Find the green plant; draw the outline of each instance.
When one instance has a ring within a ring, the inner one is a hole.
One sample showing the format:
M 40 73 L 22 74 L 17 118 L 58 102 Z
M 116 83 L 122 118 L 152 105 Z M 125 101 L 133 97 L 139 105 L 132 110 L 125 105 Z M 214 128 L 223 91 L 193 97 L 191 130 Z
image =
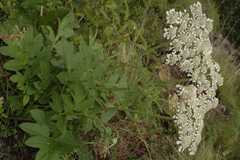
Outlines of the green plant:
M 5 69 L 11 72 L 10 80 L 15 83 L 18 89 L 17 95 L 18 107 L 19 116 L 29 117 L 29 112 L 36 123 L 24 123 L 20 125 L 23 130 L 32 136 L 26 141 L 26 145 L 39 149 L 36 159 L 46 160 L 59 159 L 68 152 L 72 152 L 76 149 L 87 144 L 80 136 L 95 131 L 99 137 L 107 138 L 106 134 L 108 122 L 124 113 L 124 117 L 136 121 L 145 120 L 152 124 L 156 118 L 155 108 L 159 107 L 158 101 L 160 93 L 158 89 L 160 82 L 142 65 L 137 54 L 133 54 L 137 61 L 130 61 L 129 66 L 124 66 L 119 59 L 114 56 L 106 56 L 100 44 L 96 43 L 91 37 L 88 42 L 82 40 L 76 45 L 72 39 L 74 32 L 74 14 L 71 12 L 60 21 L 56 34 L 52 28 L 48 26 L 42 28 L 40 32 L 31 28 L 22 33 L 18 40 L 11 41 L 7 41 L 7 46 L 1 47 L 1 53 L 10 58 L 4 65 Z M 68 146 L 65 150 L 63 146 Z
M 27 139 L 26 144 L 27 145 L 34 148 L 38 148 L 39 150 L 38 154 L 36 156 L 36 160 L 58 160 L 61 158 L 62 154 L 70 152 L 76 147 L 80 147 L 80 143 L 74 138 L 71 131 L 70 131 L 66 128 L 61 128 L 60 132 L 55 132 L 57 131 L 50 130 L 50 127 L 48 123 L 49 122 L 44 112 L 36 109 L 31 111 L 31 115 L 36 122 L 37 123 L 24 123 L 19 126 L 27 133 L 31 135 L 31 137 Z
M 165 11 L 171 8 L 183 9 L 191 4 L 196 0 L 185 0 L 181 1 L 171 0 L 125 0 L 121 1 L 113 0 L 101 0 L 97 1 L 79 0 L 9 0 L 0 2 L 0 19 L 0 35 L 2 39 L 0 50 L 1 55 L 0 66 L 0 93 L 4 100 L 0 116 L 0 139 L 11 141 L 15 139 L 14 146 L 7 145 L 2 147 L 10 150 L 6 159 L 32 159 L 37 151 L 36 158 L 42 160 L 58 159 L 62 160 L 85 159 L 118 159 L 122 153 L 117 153 L 119 148 L 124 147 L 123 152 L 130 148 L 124 155 L 129 159 L 181 159 L 191 159 L 187 155 L 178 153 L 173 142 L 176 131 L 171 119 L 172 111 L 168 106 L 167 94 L 179 79 L 178 75 L 173 75 L 173 79 L 160 79 L 166 82 L 159 80 L 158 74 L 163 75 L 165 70 L 159 67 L 164 59 L 160 55 L 166 52 L 167 43 L 163 38 L 163 29 L 165 25 Z M 206 146 L 212 151 L 211 154 L 200 145 L 199 159 L 211 159 L 219 154 L 213 146 L 204 139 L 203 143 L 207 142 Z M 203 10 L 217 23 L 218 15 L 213 1 L 204 1 Z M 134 140 L 126 142 L 130 132 Z M 22 155 L 21 150 L 26 151 L 30 156 Z M 234 157 L 236 149 L 228 155 Z M 26 140 L 26 145 L 22 145 L 22 139 Z M 131 131 L 123 134 L 124 129 Z M 175 69 L 169 69 L 167 75 Z

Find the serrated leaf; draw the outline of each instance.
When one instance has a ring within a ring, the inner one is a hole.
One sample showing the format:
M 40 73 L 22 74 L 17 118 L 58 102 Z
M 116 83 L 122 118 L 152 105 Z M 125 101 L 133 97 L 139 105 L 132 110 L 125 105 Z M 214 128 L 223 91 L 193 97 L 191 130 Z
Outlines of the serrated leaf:
M 75 66 L 76 66 L 76 55 L 74 55 L 74 47 L 72 43 L 73 42 L 68 41 L 63 39 L 64 40 L 59 41 L 56 45 L 56 49 L 58 54 L 62 57 L 68 70 L 70 70 Z M 77 61 L 78 63 L 79 61 L 79 60 Z
M 29 57 L 33 57 L 38 56 L 41 51 L 41 50 L 43 43 L 43 38 L 41 34 L 39 34 L 35 36 L 32 29 L 29 30 L 25 33 L 23 38 L 21 42 L 22 48 L 22 49 L 26 54 Z
M 63 57 L 66 57 L 64 56 L 68 54 L 72 55 L 74 50 L 74 47 L 72 42 L 65 40 L 67 39 L 63 39 L 61 40 L 57 43 L 55 47 L 57 51 L 57 53 Z
M 72 36 L 74 32 L 73 33 L 74 20 L 74 16 L 73 12 L 71 12 L 65 16 L 62 20 L 59 25 L 58 32 L 58 33 L 57 37 L 61 37 L 68 38 Z
M 22 123 L 21 125 L 20 123 L 20 128 L 27 133 L 31 135 L 40 136 L 48 137 L 50 133 L 50 132 L 48 127 L 44 125 L 40 125 L 35 123 Z

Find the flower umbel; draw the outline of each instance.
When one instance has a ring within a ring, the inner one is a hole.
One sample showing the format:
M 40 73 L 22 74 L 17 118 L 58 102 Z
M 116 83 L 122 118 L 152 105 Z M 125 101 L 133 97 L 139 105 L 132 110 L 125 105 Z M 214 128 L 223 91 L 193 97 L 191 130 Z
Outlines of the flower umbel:
M 204 116 L 209 110 L 218 106 L 218 99 L 215 97 L 217 88 L 223 84 L 223 78 L 219 73 L 220 69 L 219 65 L 214 61 L 211 55 L 212 51 L 212 46 L 209 38 L 209 34 L 213 28 L 213 20 L 209 19 L 202 11 L 202 7 L 200 1 L 190 6 L 190 14 L 185 9 L 183 12 L 172 9 L 166 12 L 166 16 L 168 27 L 164 29 L 164 37 L 170 41 L 170 49 L 171 53 L 167 55 L 166 64 L 178 66 L 180 70 L 188 75 L 188 85 L 177 85 L 176 87 L 177 93 L 176 112 L 174 117 L 176 125 L 178 126 L 179 139 L 177 143 L 181 152 L 187 149 L 190 155 L 194 155 L 196 153 L 198 146 L 201 141 L 201 135 L 204 124 Z

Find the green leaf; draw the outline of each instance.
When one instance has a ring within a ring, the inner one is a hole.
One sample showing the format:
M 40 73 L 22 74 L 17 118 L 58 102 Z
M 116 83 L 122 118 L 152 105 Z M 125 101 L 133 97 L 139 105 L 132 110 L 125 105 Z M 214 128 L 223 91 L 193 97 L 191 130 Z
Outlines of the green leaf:
M 52 96 L 52 100 L 51 107 L 53 110 L 54 111 L 58 113 L 61 113 L 63 110 L 63 105 L 61 97 L 58 93 L 54 92 Z
M 106 123 L 113 118 L 113 116 L 117 113 L 117 109 L 116 108 L 112 108 L 110 109 L 106 112 L 103 112 L 101 118 L 104 123 Z
M 64 153 L 65 151 L 65 153 L 70 152 L 72 152 L 77 145 L 78 145 L 78 141 L 76 139 L 73 135 L 71 131 L 67 130 L 64 130 L 61 136 L 56 139 L 56 140 L 58 144 L 57 149 L 58 147 L 60 151 Z
M 46 117 L 44 111 L 43 111 L 39 109 L 35 109 L 30 111 L 32 117 L 38 124 L 42 125 L 46 124 Z
M 64 106 L 64 111 L 67 113 L 72 113 L 74 109 L 74 105 L 72 99 L 69 95 L 62 95 Z
M 24 75 L 23 75 L 19 72 L 17 72 L 17 73 L 11 76 L 10 79 L 12 82 L 17 83 L 17 85 L 18 89 L 23 91 L 24 89 L 25 91 L 25 83 L 26 79 L 25 79 Z
M 28 30 L 26 33 L 25 33 L 21 43 L 23 52 L 30 57 L 39 56 L 39 53 L 41 53 L 41 49 L 43 45 L 43 38 L 41 34 L 39 34 L 35 36 L 34 33 L 33 29 Z
M 56 120 L 56 124 L 55 125 L 58 130 L 62 132 L 64 132 L 65 131 L 67 127 L 67 123 L 66 118 L 65 116 L 57 115 L 55 115 L 54 120 Z
M 40 72 L 38 75 L 44 82 L 45 79 L 45 81 L 49 79 L 50 75 L 50 69 L 51 71 L 50 67 L 50 64 L 48 62 L 42 61 L 43 62 L 39 62 Z M 47 82 L 46 82 L 44 83 L 49 83 Z
M 12 58 L 16 58 L 20 56 L 21 48 L 18 43 L 14 41 L 13 43 L 12 41 L 8 43 L 8 46 L 1 47 L 0 50 L 1 54 L 6 55 L 4 56 L 8 56 Z
M 82 128 L 85 133 L 85 134 L 93 129 L 93 121 L 91 119 L 87 118 L 83 120 L 83 127 Z
M 23 7 L 26 8 L 34 8 L 41 4 L 42 4 L 42 0 L 25 0 L 22 4 Z
M 58 32 L 58 33 L 57 37 L 61 38 L 60 37 L 68 38 L 72 36 L 74 32 L 73 33 L 74 20 L 74 16 L 73 12 L 71 12 L 63 18 L 59 25 Z
M 50 150 L 50 147 L 44 147 L 46 148 L 41 148 L 37 154 L 35 159 L 38 160 L 61 160 L 60 156 L 58 152 L 53 150 Z
M 128 87 L 128 82 L 127 84 L 128 79 L 127 81 L 127 76 L 125 75 L 123 75 L 119 81 L 117 85 L 118 88 L 125 89 Z
M 11 81 L 15 83 L 19 83 L 23 84 L 25 80 L 25 77 L 19 72 L 17 72 L 17 73 L 11 76 L 10 79 Z
M 47 147 L 44 147 L 38 151 L 35 158 L 37 160 L 49 160 L 47 159 L 48 155 L 48 151 L 49 152 Z
M 71 70 L 75 65 L 76 67 L 76 60 L 77 60 L 78 63 L 80 61 L 76 59 L 76 56 L 75 54 L 74 56 L 74 48 L 73 43 L 64 39 L 60 41 L 56 44 L 56 49 L 58 54 L 62 57 L 68 70 Z
M 29 95 L 24 95 L 23 100 L 23 106 L 25 106 L 29 103 L 30 97 Z
M 4 64 L 4 68 L 11 71 L 18 71 L 24 68 L 24 67 L 26 63 L 22 62 L 24 61 L 14 60 L 10 60 Z
M 34 148 L 46 148 L 47 145 L 48 147 L 49 142 L 48 138 L 40 136 L 33 136 L 29 138 L 28 138 L 25 143 L 27 145 Z
M 56 47 L 57 53 L 63 57 L 66 57 L 66 55 L 72 55 L 74 51 L 74 47 L 72 43 L 72 42 L 65 40 L 67 39 L 63 39 L 59 41 L 58 42 L 56 45 Z
M 56 39 L 55 34 L 53 30 L 50 26 L 46 26 L 46 30 L 48 31 L 48 36 L 49 40 L 53 43 L 55 43 L 55 39 L 56 41 L 55 37 Z
M 44 125 L 40 125 L 35 123 L 22 123 L 21 125 L 20 123 L 20 128 L 27 133 L 31 135 L 40 136 L 49 137 L 50 132 L 48 127 Z

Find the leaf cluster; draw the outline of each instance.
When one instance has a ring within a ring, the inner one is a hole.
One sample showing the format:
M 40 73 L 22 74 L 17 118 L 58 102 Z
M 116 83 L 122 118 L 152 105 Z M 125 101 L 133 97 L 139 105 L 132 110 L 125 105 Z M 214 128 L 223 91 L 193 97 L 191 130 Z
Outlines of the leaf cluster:
M 124 65 L 114 56 L 106 56 L 101 45 L 97 43 L 90 37 L 88 42 L 82 40 L 79 44 L 75 44 L 72 38 L 74 35 L 74 14 L 71 12 L 60 21 L 56 32 L 49 26 L 42 26 L 40 31 L 30 28 L 21 34 L 20 38 L 16 40 L 6 41 L 7 46 L 1 47 L 0 52 L 9 58 L 4 65 L 4 69 L 8 70 L 11 74 L 10 79 L 17 86 L 17 93 L 9 98 L 9 105 L 18 105 L 18 111 L 19 116 L 28 117 L 30 113 L 34 121 L 20 124 L 20 128 L 31 136 L 26 142 L 28 146 L 40 149 L 35 159 L 40 160 L 54 160 L 60 159 L 64 154 L 75 151 L 73 150 L 85 146 L 88 141 L 82 139 L 81 134 L 86 136 L 93 131 L 98 138 L 107 135 L 112 137 L 111 129 L 106 126 L 113 119 L 125 118 L 137 121 L 148 121 L 152 123 L 156 118 L 154 108 L 158 107 L 159 92 L 157 89 L 159 85 L 152 74 L 142 65 L 140 61 L 133 62 L 131 68 Z M 18 98 L 13 102 L 10 101 L 11 98 Z

